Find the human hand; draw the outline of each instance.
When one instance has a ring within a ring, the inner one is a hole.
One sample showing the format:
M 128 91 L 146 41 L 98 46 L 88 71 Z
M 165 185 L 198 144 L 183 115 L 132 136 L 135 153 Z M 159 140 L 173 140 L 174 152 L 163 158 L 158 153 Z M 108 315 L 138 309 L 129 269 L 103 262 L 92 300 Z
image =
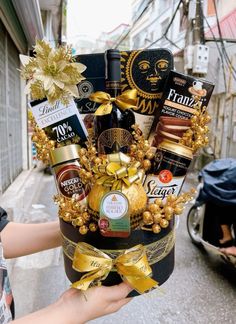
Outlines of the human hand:
M 79 290 L 72 288 L 66 291 L 61 297 L 59 301 L 61 305 L 60 306 L 64 316 L 67 320 L 67 324 L 80 324 L 99 317 L 105 315 L 116 312 L 123 306 L 129 302 L 133 298 L 125 298 L 132 290 L 127 284 L 123 282 L 121 284 L 109 287 L 102 286 L 89 288 L 87 291 L 83 292 Z

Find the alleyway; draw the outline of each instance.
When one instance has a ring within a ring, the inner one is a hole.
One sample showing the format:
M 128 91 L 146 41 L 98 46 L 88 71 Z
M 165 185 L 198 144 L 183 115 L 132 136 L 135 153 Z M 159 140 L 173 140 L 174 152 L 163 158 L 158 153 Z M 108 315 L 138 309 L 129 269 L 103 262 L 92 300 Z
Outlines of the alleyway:
M 163 294 L 156 290 L 146 295 L 134 298 L 131 302 L 118 313 L 90 322 L 95 324 L 106 323 L 145 324 L 149 323 L 166 324 L 202 324 L 235 323 L 236 313 L 235 303 L 236 297 L 236 274 L 218 260 L 211 258 L 205 253 L 197 249 L 190 241 L 186 228 L 186 217 L 182 216 L 176 232 L 176 258 L 175 269 L 171 277 L 162 287 Z M 60 249 L 38 253 L 32 256 L 19 258 L 14 261 L 9 262 L 11 283 L 14 291 L 17 317 L 40 308 L 54 301 L 69 285 L 64 273 L 62 255 Z M 16 221 L 29 222 L 41 222 L 56 219 L 57 208 L 51 198 L 55 191 L 53 175 L 44 174 L 36 168 L 31 173 L 25 184 L 24 207 L 20 219 Z M 185 189 L 193 182 L 194 177 L 189 177 Z

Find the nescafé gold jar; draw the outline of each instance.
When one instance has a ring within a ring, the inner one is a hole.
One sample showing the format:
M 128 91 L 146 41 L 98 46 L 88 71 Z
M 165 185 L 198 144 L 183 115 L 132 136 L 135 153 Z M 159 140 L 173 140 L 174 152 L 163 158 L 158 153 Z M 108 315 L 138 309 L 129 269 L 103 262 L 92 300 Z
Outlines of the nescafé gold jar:
M 79 161 L 79 152 L 80 146 L 76 144 L 70 144 L 72 145 L 67 145 L 50 151 L 50 159 L 54 174 L 58 193 L 67 198 L 76 198 L 76 200 L 82 202 L 86 202 L 87 196 L 89 192 L 89 187 L 83 184 L 79 175 L 79 172 L 81 168 Z

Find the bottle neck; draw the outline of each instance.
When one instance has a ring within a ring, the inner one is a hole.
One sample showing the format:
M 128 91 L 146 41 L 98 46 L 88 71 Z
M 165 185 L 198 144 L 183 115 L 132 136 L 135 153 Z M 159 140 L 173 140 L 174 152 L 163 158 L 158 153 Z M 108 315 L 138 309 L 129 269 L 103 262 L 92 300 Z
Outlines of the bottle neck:
M 121 93 L 121 86 L 119 81 L 112 81 L 106 80 L 106 90 L 111 96 L 112 97 L 116 97 L 120 95 Z

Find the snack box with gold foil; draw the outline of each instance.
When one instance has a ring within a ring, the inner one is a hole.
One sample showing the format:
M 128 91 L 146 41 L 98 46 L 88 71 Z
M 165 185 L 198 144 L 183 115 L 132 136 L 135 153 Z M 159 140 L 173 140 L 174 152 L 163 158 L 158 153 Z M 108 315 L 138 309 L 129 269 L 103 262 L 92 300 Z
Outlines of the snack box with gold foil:
M 121 53 L 121 85 L 122 91 L 130 89 L 136 89 L 138 94 L 138 100 L 137 109 L 134 110 L 136 122 L 140 127 L 144 134 L 145 138 L 147 138 L 154 120 L 155 115 L 159 114 L 159 106 L 162 95 L 164 85 L 169 73 L 173 68 L 173 56 L 169 49 L 158 49 L 141 50 L 123 51 Z M 99 91 L 105 91 L 105 68 L 104 53 L 98 53 L 96 54 L 90 54 L 78 55 L 75 60 L 84 64 L 88 67 L 83 73 L 85 80 L 78 84 L 78 88 L 80 95 L 80 99 L 75 99 L 78 109 L 81 114 L 85 124 L 88 129 L 92 127 L 93 114 L 99 105 L 89 100 L 89 97 L 92 92 Z

